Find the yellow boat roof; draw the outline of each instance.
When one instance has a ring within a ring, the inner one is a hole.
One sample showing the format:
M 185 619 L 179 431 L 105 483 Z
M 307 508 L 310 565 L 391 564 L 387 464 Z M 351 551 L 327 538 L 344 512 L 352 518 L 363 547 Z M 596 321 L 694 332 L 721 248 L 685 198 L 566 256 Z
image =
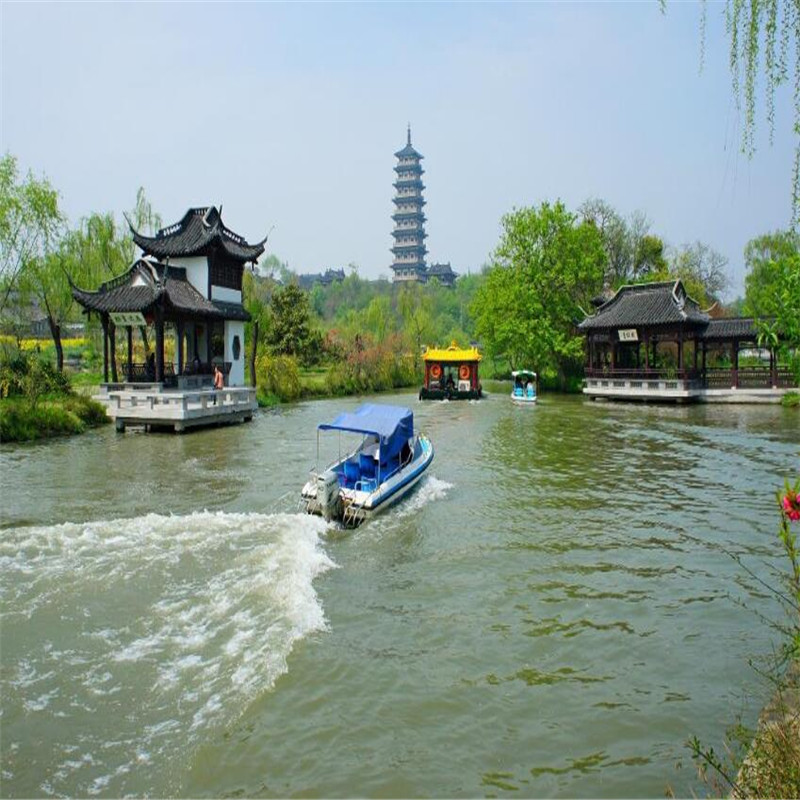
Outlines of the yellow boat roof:
M 448 348 L 427 348 L 423 356 L 423 360 L 427 361 L 448 362 L 462 362 L 479 361 L 483 358 L 476 347 L 464 348 L 459 348 L 454 341 Z

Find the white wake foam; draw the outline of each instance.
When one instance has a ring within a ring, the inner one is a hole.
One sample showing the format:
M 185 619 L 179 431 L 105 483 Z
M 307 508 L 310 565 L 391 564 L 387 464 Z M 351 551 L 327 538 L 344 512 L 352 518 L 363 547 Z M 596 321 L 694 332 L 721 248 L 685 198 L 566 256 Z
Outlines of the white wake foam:
M 212 730 L 231 724 L 253 698 L 268 690 L 287 669 L 287 658 L 296 640 L 326 628 L 324 611 L 313 587 L 314 578 L 335 566 L 323 549 L 321 537 L 326 525 L 320 518 L 294 514 L 233 514 L 204 512 L 183 516 L 152 514 L 139 518 L 6 530 L 0 543 L 0 632 L 3 654 L 4 740 L 13 743 L 19 730 L 20 765 L 28 754 L 24 734 L 27 725 L 46 725 L 60 744 L 62 757 L 39 765 L 40 793 L 123 795 L 131 786 L 128 776 L 143 759 L 175 763 Z M 79 744 L 82 759 L 69 754 Z

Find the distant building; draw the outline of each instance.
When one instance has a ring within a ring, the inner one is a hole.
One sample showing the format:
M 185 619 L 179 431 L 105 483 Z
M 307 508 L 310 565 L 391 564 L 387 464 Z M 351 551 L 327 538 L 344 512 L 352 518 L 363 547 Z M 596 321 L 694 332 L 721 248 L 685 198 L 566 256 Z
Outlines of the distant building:
M 312 289 L 314 285 L 319 284 L 323 286 L 328 286 L 335 282 L 342 282 L 345 278 L 345 274 L 344 269 L 332 269 L 328 268 L 325 273 L 311 274 L 302 274 L 297 276 L 298 285 L 304 290 L 308 290 Z
M 391 249 L 394 259 L 391 268 L 394 272 L 393 280 L 397 282 L 412 281 L 426 282 L 427 278 L 425 236 L 424 225 L 426 218 L 423 212 L 424 204 L 422 175 L 424 171 L 421 165 L 422 155 L 411 145 L 411 134 L 409 126 L 406 146 L 395 153 L 398 162 L 394 169 L 397 175 L 394 185 L 396 192 L 394 199 L 396 209 L 392 216 L 395 226 L 393 231 L 394 245 Z
M 449 262 L 445 263 L 435 263 L 430 266 L 427 271 L 427 280 L 435 278 L 444 286 L 451 287 L 453 286 L 458 275 L 453 271 Z

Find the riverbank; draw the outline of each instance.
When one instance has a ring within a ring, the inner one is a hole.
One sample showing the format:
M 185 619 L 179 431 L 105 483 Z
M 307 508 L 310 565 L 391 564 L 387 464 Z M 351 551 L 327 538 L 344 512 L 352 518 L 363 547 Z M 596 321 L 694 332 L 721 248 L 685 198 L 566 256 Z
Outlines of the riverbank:
M 44 397 L 33 403 L 26 398 L 17 397 L 0 400 L 0 442 L 5 443 L 31 441 L 81 433 L 93 428 L 110 423 L 103 406 L 90 398 L 77 394 Z

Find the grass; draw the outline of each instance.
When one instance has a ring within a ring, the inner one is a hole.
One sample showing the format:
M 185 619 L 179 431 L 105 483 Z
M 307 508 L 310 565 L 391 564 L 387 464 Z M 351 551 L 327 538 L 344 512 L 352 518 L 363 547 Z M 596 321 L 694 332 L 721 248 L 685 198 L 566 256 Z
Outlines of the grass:
M 81 433 L 90 428 L 105 424 L 110 421 L 102 405 L 86 397 L 78 395 L 59 395 L 42 398 L 34 405 L 24 398 L 15 397 L 0 401 L 0 442 L 21 442 Z

